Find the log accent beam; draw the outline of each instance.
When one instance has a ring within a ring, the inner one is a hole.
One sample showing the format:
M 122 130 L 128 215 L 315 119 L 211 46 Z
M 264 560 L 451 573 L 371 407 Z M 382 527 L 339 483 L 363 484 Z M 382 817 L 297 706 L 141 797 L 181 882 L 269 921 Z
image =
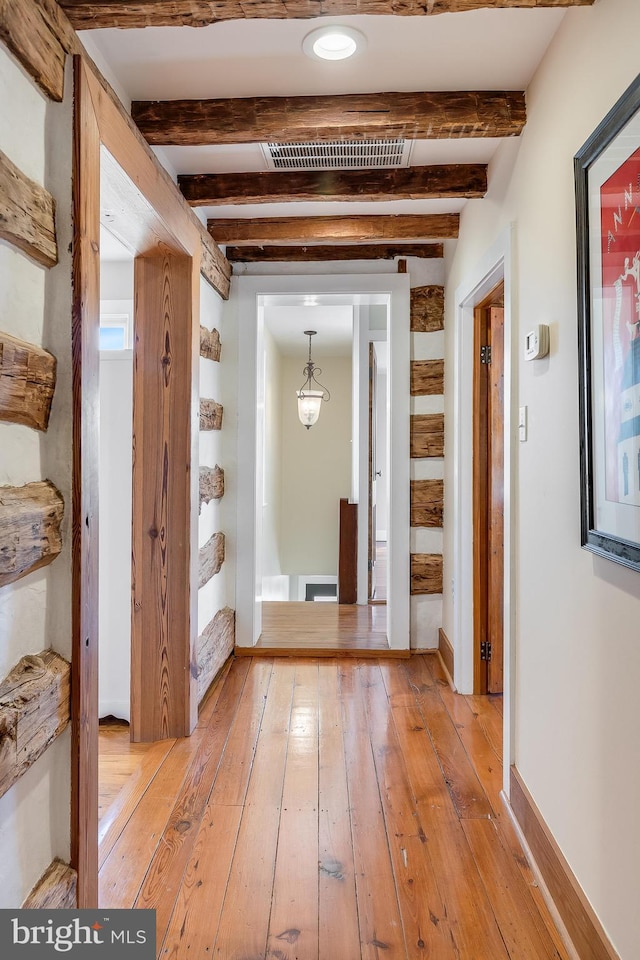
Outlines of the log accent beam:
M 228 300 L 230 295 L 231 265 L 217 245 L 202 228 L 201 241 L 201 259 L 200 272 L 203 277 L 220 295 L 224 300 Z
M 443 593 L 443 558 L 441 554 L 412 554 L 410 566 L 411 590 L 411 595 L 438 594 Z
M 440 395 L 444 394 L 444 359 L 421 361 L 412 361 L 410 369 L 410 396 Z
M 223 412 L 223 406 L 212 399 L 201 399 L 200 404 L 200 431 L 220 430 L 222 428 Z
M 43 753 L 65 728 L 70 720 L 70 664 L 52 650 L 46 650 L 36 656 L 24 656 L 0 683 L 0 796 L 4 795 L 9 789 Z
M 51 405 L 56 383 L 56 358 L 44 349 L 0 332 L 0 420 L 25 425 L 43 431 L 47 430 Z
M 203 503 L 208 503 L 212 500 L 220 500 L 224 494 L 224 470 L 217 465 L 213 469 L 205 466 L 201 466 L 199 472 L 199 496 L 200 510 Z
M 444 330 L 444 287 L 436 285 L 428 285 L 411 289 L 410 298 L 410 328 L 412 332 L 431 332 Z
M 334 16 L 369 15 L 397 15 L 416 16 L 463 12 L 480 9 L 544 8 L 560 8 L 591 5 L 595 0 L 389 0 L 295 0 L 220 0 L 214 3 L 209 0 L 141 0 L 132 3 L 127 0 L 59 0 L 77 30 L 117 27 L 130 29 L 151 26 L 182 26 L 200 27 L 221 21 L 258 18 L 265 19 L 307 19 L 330 15 Z
M 206 100 L 133 101 L 132 116 L 147 141 L 153 145 L 208 145 L 229 143 L 280 142 L 403 137 L 407 139 L 438 139 L 518 136 L 526 123 L 525 95 L 519 91 L 462 91 L 458 92 L 429 92 L 357 94 L 286 97 L 231 98 Z
M 417 414 L 411 416 L 410 437 L 410 458 L 416 458 L 444 457 L 444 414 Z
M 41 3 L 10 0 L 0 0 L 0 38 L 26 71 L 45 94 L 53 100 L 59 102 L 63 100 L 65 59 L 67 45 L 64 38 L 66 32 L 63 26 L 63 15 L 55 2 Z
M 226 257 L 231 263 L 265 262 L 277 261 L 284 262 L 320 262 L 325 261 L 391 259 L 399 257 L 411 257 L 440 259 L 444 256 L 442 243 L 390 244 L 379 243 L 350 245 L 344 244 L 333 246 L 321 245 L 299 246 L 227 246 Z
M 183 175 L 178 177 L 178 182 L 185 198 L 192 207 L 225 204 L 245 204 L 286 201 L 376 201 L 410 199 L 467 198 L 483 198 L 487 189 L 487 164 L 450 164 L 376 170 L 277 171 L 271 172 Z
M 77 907 L 77 872 L 59 858 L 55 858 L 45 872 L 32 889 L 22 905 L 22 909 L 73 909 Z
M 228 658 L 233 652 L 235 641 L 235 612 L 230 607 L 225 607 L 217 612 L 213 619 L 198 638 L 197 647 L 197 655 L 198 703 L 200 704 L 209 688 Z
M 225 534 L 218 532 L 211 537 L 207 542 L 199 551 L 199 580 L 198 587 L 201 588 L 216 574 L 220 571 L 225 559 Z
M 53 267 L 58 261 L 55 223 L 55 202 L 52 196 L 41 186 L 24 175 L 1 150 L 0 153 L 0 237 L 21 250 L 43 266 Z
M 261 218 L 233 219 L 208 219 L 208 230 L 218 243 L 249 244 L 291 243 L 322 242 L 336 243 L 361 242 L 444 239 L 457 238 L 459 226 L 459 214 L 439 214 L 433 215 L 387 215 L 320 217 Z
M 201 325 L 200 328 L 200 354 L 203 358 L 215 361 L 220 361 L 221 345 L 219 332 L 215 328 L 210 330 Z
M 411 481 L 410 492 L 410 523 L 412 527 L 434 527 L 439 528 L 443 526 L 444 493 L 444 481 L 437 480 L 427 480 Z
M 61 525 L 64 509 L 63 497 L 51 482 L 32 483 L 19 487 L 0 487 L 0 587 L 15 581 L 52 562 L 60 552 L 62 547 Z

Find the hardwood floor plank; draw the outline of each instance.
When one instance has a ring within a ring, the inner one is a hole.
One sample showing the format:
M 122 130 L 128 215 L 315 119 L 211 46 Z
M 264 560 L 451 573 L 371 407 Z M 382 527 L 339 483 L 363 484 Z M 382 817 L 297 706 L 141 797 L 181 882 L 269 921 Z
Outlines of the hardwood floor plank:
M 353 849 L 349 813 L 349 803 L 337 663 L 322 662 L 319 666 L 319 806 L 318 840 L 319 854 L 319 883 L 318 898 L 319 920 L 318 951 L 320 959 L 357 960 L 360 956 L 360 949 Z
M 318 667 L 314 661 L 299 662 L 296 670 L 280 820 L 271 912 L 266 956 L 275 960 L 296 960 L 300 957 L 310 960 L 318 960 Z
M 206 956 L 215 941 L 227 882 L 234 852 L 272 673 L 272 663 L 263 661 L 252 664 L 252 670 L 246 682 L 234 725 L 226 746 L 206 809 L 200 823 L 191 855 L 164 941 L 159 938 L 159 954 L 172 960 Z
M 156 742 L 138 758 L 138 765 L 100 819 L 98 835 L 99 853 L 99 868 L 101 868 L 145 792 L 176 742 L 174 739 Z M 102 783 L 103 773 L 99 773 L 99 782 Z
M 141 888 L 133 905 L 139 909 L 155 909 L 158 940 L 167 927 L 179 893 L 184 873 L 195 842 L 198 827 L 219 768 L 220 762 L 241 705 L 245 686 L 251 681 L 247 672 L 233 664 L 229 679 L 223 690 L 207 727 L 197 727 L 187 742 L 191 745 L 193 754 L 189 767 Z M 255 692 L 251 688 L 249 697 Z
M 356 880 L 357 901 L 362 960 L 407 960 L 390 854 L 386 840 L 385 827 L 372 753 L 367 731 L 367 719 L 359 691 L 356 685 L 354 668 L 340 665 L 340 694 L 343 705 L 343 726 Z
M 507 851 L 502 846 L 497 826 L 490 821 L 476 820 L 466 820 L 462 825 L 484 885 L 489 895 L 501 933 L 510 955 L 518 960 L 560 960 L 560 956 L 539 914 L 525 882 Z
M 258 648 L 326 648 L 333 651 L 363 648 L 388 650 L 386 606 L 360 606 L 353 604 L 299 602 L 263 602 L 262 632 L 258 642 Z
M 503 716 L 492 703 L 489 696 L 470 696 L 464 698 L 477 718 L 479 723 L 483 730 L 485 735 L 498 757 L 502 760 L 503 752 Z
M 408 958 L 427 956 L 432 960 L 457 960 L 445 908 L 439 892 L 423 828 L 415 813 L 415 802 L 395 730 L 389 722 L 389 704 L 378 666 L 362 666 L 359 671 L 360 687 L 366 706 L 369 732 L 386 826 L 386 834 L 390 850 Z
M 226 890 L 217 937 L 210 955 L 221 960 L 244 960 L 265 956 L 273 887 L 274 873 L 295 674 L 295 664 L 288 662 L 279 663 L 270 687 L 259 737 L 234 856 Z
M 432 679 L 424 662 L 425 657 L 414 657 L 405 663 L 407 674 L 416 691 L 416 701 L 422 713 L 436 753 L 458 814 L 461 818 L 472 817 L 491 817 L 492 809 L 482 786 L 470 762 L 458 733 L 447 712 L 436 686 L 432 685 Z

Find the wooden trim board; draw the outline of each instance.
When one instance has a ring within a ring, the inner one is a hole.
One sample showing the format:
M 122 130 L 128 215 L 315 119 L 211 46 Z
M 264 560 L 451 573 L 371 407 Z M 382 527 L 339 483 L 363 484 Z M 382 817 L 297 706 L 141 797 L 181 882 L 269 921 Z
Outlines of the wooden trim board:
M 621 960 L 611 944 L 602 926 L 523 781 L 516 767 L 512 766 L 510 772 L 510 807 L 520 828 L 551 897 L 576 951 L 581 960 Z
M 455 665 L 454 650 L 444 630 L 440 626 L 438 635 L 439 639 L 438 650 L 440 657 L 452 683 L 454 679 L 454 667 Z

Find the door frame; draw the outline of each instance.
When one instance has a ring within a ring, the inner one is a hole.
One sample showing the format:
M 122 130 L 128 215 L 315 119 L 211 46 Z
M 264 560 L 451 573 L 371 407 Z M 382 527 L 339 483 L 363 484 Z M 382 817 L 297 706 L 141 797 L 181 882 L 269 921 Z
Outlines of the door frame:
M 410 476 L 408 403 L 410 366 L 409 276 L 396 274 L 356 275 L 332 275 L 241 276 L 236 279 L 236 331 L 238 340 L 238 436 L 236 630 L 237 646 L 245 648 L 255 645 L 260 633 L 261 609 L 261 587 L 257 558 L 260 536 L 260 499 L 262 487 L 261 466 L 257 455 L 263 443 L 257 409 L 262 390 L 263 364 L 259 363 L 262 346 L 262 298 L 270 296 L 321 295 L 348 295 L 356 305 L 389 298 L 389 384 L 391 409 L 397 414 L 389 419 L 390 508 L 389 563 L 390 576 L 387 631 L 390 648 L 408 650 L 410 646 L 409 505 Z
M 77 872 L 77 905 L 81 908 L 98 906 L 98 670 L 99 594 L 98 539 L 100 239 L 101 194 L 108 202 L 121 237 L 134 256 L 154 259 L 168 299 L 172 297 L 171 265 L 174 260 L 182 264 L 181 280 L 173 302 L 162 311 L 171 348 L 177 336 L 182 340 L 177 357 L 168 350 L 165 394 L 162 405 L 147 404 L 145 424 L 156 422 L 160 437 L 165 437 L 168 456 L 174 448 L 166 423 L 177 418 L 186 426 L 186 437 L 180 441 L 187 463 L 190 498 L 181 487 L 175 498 L 168 483 L 156 525 L 142 533 L 157 539 L 165 556 L 172 553 L 183 576 L 179 578 L 172 563 L 171 583 L 157 575 L 153 597 L 160 591 L 170 617 L 174 592 L 180 592 L 177 608 L 189 612 L 182 645 L 171 658 L 168 696 L 182 733 L 187 736 L 197 719 L 197 683 L 190 668 L 194 660 L 197 625 L 198 547 L 198 464 L 200 232 L 170 179 L 159 174 L 159 169 L 125 113 L 84 58 L 74 56 L 73 282 L 72 357 L 73 394 L 72 611 L 71 865 Z M 137 660 L 146 665 L 155 658 L 154 640 L 147 629 Z M 177 370 L 191 381 L 180 389 L 178 401 L 170 384 L 172 359 Z M 151 469 L 153 456 L 143 437 L 135 452 L 142 475 L 146 455 Z M 178 659 L 183 664 L 178 676 L 173 668 Z M 136 560 L 134 516 L 133 569 Z M 180 525 L 180 545 L 174 536 Z M 149 660 L 145 659 L 146 643 L 149 647 Z
M 453 635 L 451 639 L 455 656 L 455 684 L 459 692 L 470 695 L 474 690 L 473 571 L 473 405 L 474 309 L 503 279 L 504 285 L 504 637 L 504 749 L 503 780 L 505 792 L 509 796 L 509 769 L 514 760 L 516 584 L 513 562 L 515 555 L 515 445 L 513 439 L 513 426 L 517 421 L 516 402 L 517 338 L 515 329 L 515 293 L 513 283 L 513 251 L 515 228 L 511 223 L 498 237 L 482 258 L 455 291 L 453 426 L 453 480 L 452 511 L 453 541 Z

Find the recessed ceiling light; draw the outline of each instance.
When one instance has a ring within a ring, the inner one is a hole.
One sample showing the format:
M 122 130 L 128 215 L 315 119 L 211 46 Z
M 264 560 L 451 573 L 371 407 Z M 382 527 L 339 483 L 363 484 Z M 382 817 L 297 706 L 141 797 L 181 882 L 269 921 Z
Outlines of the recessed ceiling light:
M 331 60 L 341 60 L 346 59 L 362 51 L 366 45 L 366 37 L 359 31 L 353 28 L 340 25 L 332 25 L 318 28 L 312 31 L 304 38 L 303 49 L 306 54 L 314 59 Z

